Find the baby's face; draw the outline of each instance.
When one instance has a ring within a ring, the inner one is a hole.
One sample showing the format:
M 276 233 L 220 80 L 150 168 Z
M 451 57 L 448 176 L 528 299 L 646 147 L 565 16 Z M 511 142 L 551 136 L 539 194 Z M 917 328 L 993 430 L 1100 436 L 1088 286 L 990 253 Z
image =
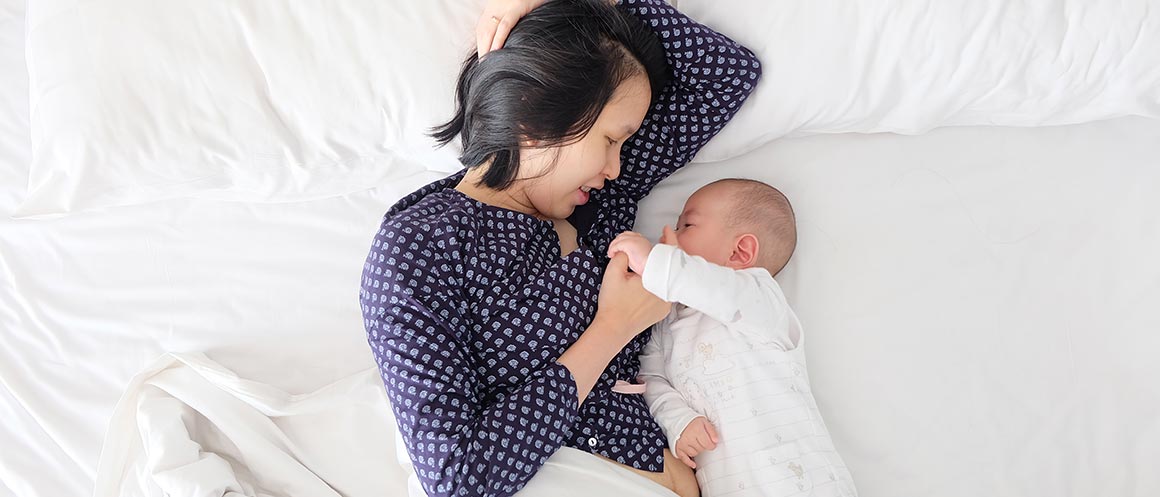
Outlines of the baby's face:
M 736 236 L 727 228 L 728 213 L 731 203 L 727 196 L 730 189 L 717 185 L 709 185 L 695 192 L 687 201 L 675 227 L 679 247 L 688 254 L 699 256 L 714 264 L 727 266 L 736 242 Z

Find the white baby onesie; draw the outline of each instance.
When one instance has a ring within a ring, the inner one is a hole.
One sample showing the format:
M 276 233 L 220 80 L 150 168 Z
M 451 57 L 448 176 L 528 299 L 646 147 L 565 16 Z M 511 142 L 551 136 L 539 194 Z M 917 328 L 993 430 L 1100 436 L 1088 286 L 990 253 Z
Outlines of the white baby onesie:
M 779 286 L 766 269 L 754 268 L 739 271 L 707 262 L 670 245 L 657 244 L 650 253 L 642 279 L 645 288 L 666 301 L 676 303 L 668 316 L 657 325 L 642 355 L 640 379 L 647 385 L 644 395 L 651 412 L 665 432 L 674 453 L 678 437 L 694 418 L 704 415 L 716 429 L 720 439 L 715 449 L 696 455 L 696 476 L 704 497 L 778 496 L 856 496 L 852 477 L 834 447 L 810 390 L 804 354 L 804 339 L 798 319 L 788 305 Z

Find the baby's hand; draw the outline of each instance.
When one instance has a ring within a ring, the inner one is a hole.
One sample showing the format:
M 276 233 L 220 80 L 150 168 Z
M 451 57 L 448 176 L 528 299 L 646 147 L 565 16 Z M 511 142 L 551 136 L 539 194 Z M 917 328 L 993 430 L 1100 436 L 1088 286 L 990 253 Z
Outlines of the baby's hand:
M 679 437 L 676 444 L 676 457 L 691 468 L 696 468 L 696 464 L 692 458 L 702 452 L 715 449 L 718 439 L 717 432 L 711 423 L 703 416 L 699 416 L 689 423 Z
M 623 253 L 627 255 L 629 260 L 629 266 L 635 274 L 644 275 L 645 266 L 652 248 L 652 244 L 642 235 L 636 232 L 626 231 L 617 236 L 610 244 L 607 256 L 611 259 L 616 253 Z

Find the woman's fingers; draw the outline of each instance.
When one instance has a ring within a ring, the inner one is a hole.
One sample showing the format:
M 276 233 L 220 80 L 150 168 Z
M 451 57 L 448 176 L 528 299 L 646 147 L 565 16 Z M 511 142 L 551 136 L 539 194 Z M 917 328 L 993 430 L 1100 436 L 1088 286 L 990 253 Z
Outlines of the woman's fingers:
M 619 252 L 612 257 L 605 271 L 614 274 L 624 276 L 628 273 L 628 256 L 622 252 Z
M 618 252 L 611 257 L 603 276 L 598 301 L 597 318 L 614 323 L 613 328 L 634 336 L 666 317 L 672 305 L 650 293 L 645 289 L 640 275 L 629 272 L 629 256 L 623 252 Z
M 678 449 L 676 454 L 679 460 L 681 461 L 694 470 L 696 468 L 696 464 L 694 460 L 683 452 L 681 449 Z
M 477 56 L 481 57 L 489 51 L 498 25 L 499 18 L 485 11 L 477 23 L 476 30 L 477 52 Z
M 484 12 L 476 26 L 477 55 L 481 57 L 490 52 L 502 48 L 515 24 L 532 10 L 542 4 L 546 0 L 490 0 L 484 8 Z
M 515 22 L 510 15 L 499 19 L 490 45 L 489 51 L 497 50 L 503 46 Z

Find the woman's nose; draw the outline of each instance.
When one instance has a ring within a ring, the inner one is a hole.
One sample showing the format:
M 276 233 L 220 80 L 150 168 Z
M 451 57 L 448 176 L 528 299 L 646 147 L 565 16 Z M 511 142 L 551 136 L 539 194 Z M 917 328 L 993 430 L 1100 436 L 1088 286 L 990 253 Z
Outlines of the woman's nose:
M 620 161 L 620 155 L 618 151 L 606 167 L 604 173 L 604 174 L 609 181 L 614 180 L 619 176 L 621 168 Z

